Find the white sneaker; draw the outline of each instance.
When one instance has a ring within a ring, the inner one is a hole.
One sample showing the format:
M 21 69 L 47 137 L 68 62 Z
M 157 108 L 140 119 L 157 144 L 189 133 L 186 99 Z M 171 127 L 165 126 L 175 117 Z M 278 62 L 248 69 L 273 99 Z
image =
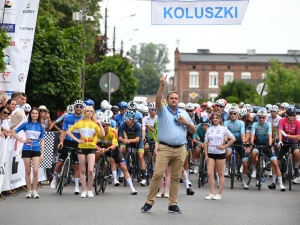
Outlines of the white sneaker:
M 285 192 L 286 188 L 282 185 L 280 185 L 280 190 L 283 192 Z
M 256 169 L 253 169 L 251 175 L 252 178 L 256 178 Z
M 300 177 L 297 177 L 293 179 L 292 182 L 295 184 L 300 184 Z
M 167 188 L 164 193 L 164 198 L 169 198 L 169 190 Z
M 114 186 L 119 186 L 120 184 L 121 183 L 117 180 L 114 180 Z
M 143 186 L 147 185 L 146 184 L 146 180 L 144 179 L 139 183 Z
M 208 196 L 204 198 L 207 200 L 211 200 L 216 196 L 212 194 L 211 194 Z
M 26 195 L 26 198 L 31 198 L 32 196 L 32 191 L 28 191 Z
M 221 200 L 222 199 L 221 195 L 217 194 L 213 197 L 213 200 Z
M 81 198 L 86 198 L 87 194 L 87 192 L 86 191 L 82 191 L 81 196 Z
M 224 174 L 225 177 L 228 177 L 229 172 L 227 167 L 225 167 Z
M 88 199 L 89 198 L 93 198 L 94 197 L 94 193 L 92 191 L 88 191 L 87 194 Z
M 52 180 L 51 185 L 50 184 L 51 189 L 56 189 L 57 183 L 56 176 L 54 176 Z
M 244 189 L 248 189 L 249 187 L 246 182 L 242 182 L 242 185 Z
M 36 191 L 32 191 L 32 198 L 36 198 L 35 199 L 39 198 L 39 196 L 37 192 Z
M 74 194 L 77 195 L 81 194 L 80 193 L 79 187 L 77 187 L 75 186 Z
M 138 192 L 134 189 L 132 190 L 131 191 L 131 195 L 137 195 Z
M 156 196 L 158 198 L 160 198 L 164 196 L 164 190 L 159 190 L 159 191 Z

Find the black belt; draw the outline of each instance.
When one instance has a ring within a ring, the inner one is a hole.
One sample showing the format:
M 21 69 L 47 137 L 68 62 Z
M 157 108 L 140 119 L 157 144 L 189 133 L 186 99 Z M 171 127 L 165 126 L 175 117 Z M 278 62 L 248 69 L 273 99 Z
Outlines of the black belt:
M 160 141 L 159 143 L 166 146 L 174 148 L 179 148 L 183 146 L 185 144 L 179 145 L 171 145 L 164 142 L 162 142 Z

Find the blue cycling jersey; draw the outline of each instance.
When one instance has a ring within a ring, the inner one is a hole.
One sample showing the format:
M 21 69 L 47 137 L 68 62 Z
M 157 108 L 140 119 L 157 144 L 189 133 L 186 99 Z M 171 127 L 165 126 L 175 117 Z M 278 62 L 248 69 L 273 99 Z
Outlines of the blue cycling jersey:
M 111 118 L 110 125 L 112 128 L 116 128 L 117 123 L 116 122 L 116 121 L 112 119 Z
M 62 130 L 66 131 L 71 127 L 78 121 L 82 119 L 82 115 L 78 116 L 75 115 L 75 114 L 71 114 L 67 116 L 64 121 L 62 128 Z M 72 133 L 76 138 L 80 139 L 80 134 L 78 129 L 75 129 Z M 75 141 L 72 138 L 67 135 L 66 135 L 65 139 L 71 141 Z
M 124 115 L 122 114 L 118 114 L 115 116 L 115 120 L 116 122 L 117 128 L 121 126 L 120 125 L 124 122 Z
M 255 135 L 257 139 L 260 143 L 268 143 L 269 134 L 270 135 L 272 135 L 272 132 L 271 123 L 267 122 L 264 122 L 262 125 L 258 122 L 254 122 L 252 125 L 252 135 Z
M 244 134 L 245 134 L 245 123 L 243 121 L 239 120 L 231 121 L 233 120 L 228 120 L 224 122 L 224 126 L 228 128 L 231 133 L 233 134 L 237 141 L 242 141 L 241 135 Z
M 143 149 L 144 147 L 142 140 L 141 130 L 141 126 L 136 122 L 135 121 L 132 127 L 130 127 L 124 122 L 119 126 L 118 133 L 118 137 L 124 137 L 124 131 L 126 134 L 128 139 L 136 139 L 134 138 L 139 137 L 139 143 L 137 144 L 138 148 L 139 149 Z
M 141 113 L 138 111 L 136 111 L 135 116 L 135 121 L 141 124 L 142 124 L 142 121 L 143 117 L 142 113 Z

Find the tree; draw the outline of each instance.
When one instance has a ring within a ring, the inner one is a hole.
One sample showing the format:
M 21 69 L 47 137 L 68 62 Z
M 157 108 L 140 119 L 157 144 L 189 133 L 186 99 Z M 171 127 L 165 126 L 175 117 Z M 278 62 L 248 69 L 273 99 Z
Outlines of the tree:
M 28 95 L 29 103 L 36 106 L 39 105 L 44 104 L 51 109 L 64 108 L 76 99 L 80 98 L 80 86 L 79 88 L 80 73 L 83 62 L 83 52 L 80 46 L 83 40 L 83 33 L 81 28 L 75 27 L 69 28 L 62 30 L 57 26 L 51 15 L 38 16 L 30 68 L 28 75 L 26 86 L 26 92 Z
M 138 87 L 138 83 L 137 79 L 133 75 L 133 71 L 132 66 L 128 60 L 128 59 L 122 57 L 118 55 L 113 56 L 103 56 L 101 62 L 97 62 L 91 65 L 86 66 L 86 75 L 85 90 L 86 90 L 85 94 L 86 98 L 94 99 L 97 108 L 100 104 L 102 100 L 107 99 L 108 101 L 108 93 L 103 92 L 100 88 L 99 83 L 101 77 L 106 73 L 111 72 L 117 75 L 120 79 L 120 85 L 119 89 L 115 92 L 111 94 L 111 104 L 117 104 L 122 101 L 131 101 L 136 94 Z
M 3 59 L 5 55 L 4 54 L 3 50 L 7 47 L 9 46 L 10 37 L 7 36 L 7 31 L 5 29 L 1 29 L 0 27 L 0 59 Z M 4 60 L 0 60 L 0 71 L 5 71 L 6 67 Z

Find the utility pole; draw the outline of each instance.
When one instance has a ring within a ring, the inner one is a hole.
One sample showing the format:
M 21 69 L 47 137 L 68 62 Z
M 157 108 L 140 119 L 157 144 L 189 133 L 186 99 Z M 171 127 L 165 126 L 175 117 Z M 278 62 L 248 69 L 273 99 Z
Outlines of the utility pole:
M 83 63 L 82 67 L 80 83 L 82 92 L 81 95 L 82 100 L 84 101 L 85 83 L 85 58 L 86 50 L 85 39 L 84 37 L 84 42 L 82 43 L 83 57 Z M 82 21 L 84 36 L 85 38 L 86 28 L 86 24 L 87 6 L 87 2 L 86 0 L 82 0 Z

